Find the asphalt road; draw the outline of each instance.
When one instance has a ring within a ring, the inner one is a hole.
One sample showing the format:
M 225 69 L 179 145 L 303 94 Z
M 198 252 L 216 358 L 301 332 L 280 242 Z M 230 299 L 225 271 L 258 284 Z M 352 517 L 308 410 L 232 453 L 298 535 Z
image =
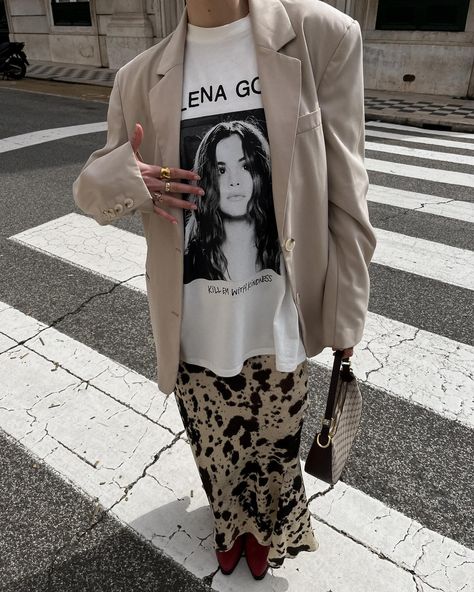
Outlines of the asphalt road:
M 94 132 L 4 151 L 0 157 L 0 302 L 53 328 L 153 382 L 155 375 L 155 359 L 146 295 L 63 259 L 11 239 L 15 235 L 79 211 L 72 200 L 71 185 L 91 152 L 105 143 L 105 132 Z M 109 514 L 96 511 L 93 499 L 64 479 L 60 471 L 39 460 L 12 430 L 6 405 L 0 415 L 0 590 L 6 592 L 46 590 L 206 590 L 213 579 L 199 578 Z M 360 384 L 364 399 L 364 416 L 350 459 L 342 478 L 344 483 L 465 547 L 473 548 L 472 509 L 473 500 L 472 469 L 473 447 L 472 426 L 442 409 L 437 411 L 391 391 L 390 380 L 383 387 L 369 378 Z M 373 262 L 370 267 L 371 291 L 369 310 L 376 317 L 411 326 L 440 338 L 439 359 L 427 373 L 417 377 L 420 382 L 430 381 L 449 352 L 442 343 L 459 343 L 472 349 L 474 338 L 471 289 L 462 283 L 442 281 L 422 267 L 416 273 L 403 270 L 402 265 Z M 470 205 L 473 201 L 473 186 L 445 182 L 446 172 L 473 174 L 474 163 L 433 160 L 433 153 L 473 157 L 474 139 L 432 134 L 430 138 L 442 142 L 428 146 L 406 141 L 406 137 L 418 138 L 425 130 L 397 130 L 395 125 L 383 143 L 393 146 L 393 153 L 368 148 L 366 158 L 432 169 L 431 180 L 369 169 L 371 185 L 435 196 Z M 72 98 L 83 86 L 29 82 L 28 89 L 0 85 L 0 139 L 55 128 L 101 122 L 106 120 L 106 97 L 90 88 L 85 98 Z M 408 240 L 415 238 L 427 241 L 434 252 L 448 247 L 472 257 L 473 245 L 472 219 L 450 217 L 372 200 L 368 205 L 373 226 Z M 321 416 L 330 373 L 329 367 L 310 361 L 310 406 L 303 430 L 301 457 L 305 459 Z M 114 223 L 118 229 L 143 238 L 141 219 L 137 216 Z M 2 362 L 6 349 L 0 349 L 0 406 L 8 390 L 2 382 Z M 402 154 L 396 148 L 407 147 L 429 150 L 430 154 Z M 366 141 L 381 142 L 373 132 L 383 129 L 372 125 L 366 129 Z M 398 373 L 405 363 L 392 367 L 390 356 L 378 362 Z M 443 385 L 448 394 L 455 388 L 452 383 Z M 424 357 L 427 351 L 420 349 L 414 355 Z M 0 334 L 9 335 L 0 323 Z M 468 370 L 472 386 L 472 366 Z

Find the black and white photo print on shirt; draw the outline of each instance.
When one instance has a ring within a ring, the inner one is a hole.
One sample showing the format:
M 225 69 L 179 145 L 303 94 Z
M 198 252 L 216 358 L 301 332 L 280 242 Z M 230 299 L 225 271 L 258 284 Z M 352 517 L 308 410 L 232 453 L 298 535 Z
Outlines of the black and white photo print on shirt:
M 206 193 L 201 197 L 185 193 L 180 196 L 196 204 L 197 210 L 182 209 L 184 232 L 183 243 L 183 290 L 180 353 L 181 360 L 213 370 L 218 376 L 235 376 L 242 368 L 244 360 L 254 355 L 275 353 L 277 370 L 284 372 L 292 371 L 306 357 L 299 329 L 298 314 L 285 266 L 276 224 L 273 197 L 269 139 L 250 17 L 250 15 L 221 27 L 198 27 L 188 23 L 185 51 L 180 138 L 180 168 L 197 172 L 202 179 L 190 183 L 200 186 Z
M 204 189 L 205 195 L 201 197 L 188 194 L 187 198 L 198 205 L 198 210 L 184 210 L 185 226 L 184 284 L 199 278 L 210 280 L 222 280 L 241 282 L 264 270 L 271 270 L 280 275 L 280 249 L 273 205 L 270 156 L 263 108 L 248 111 L 186 120 L 182 122 L 181 142 L 182 166 L 199 174 L 201 178 L 198 184 Z

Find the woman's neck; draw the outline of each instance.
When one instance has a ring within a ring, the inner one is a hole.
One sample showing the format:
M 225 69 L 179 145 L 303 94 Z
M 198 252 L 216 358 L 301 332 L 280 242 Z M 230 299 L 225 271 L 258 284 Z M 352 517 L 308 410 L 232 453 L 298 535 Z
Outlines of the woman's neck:
M 254 225 L 243 217 L 242 218 L 231 220 L 226 220 L 225 224 L 226 242 L 230 243 L 239 244 L 253 243 L 254 235 Z
M 187 8 L 188 22 L 193 25 L 201 27 L 216 27 L 225 25 L 245 17 L 249 12 L 249 0 L 187 0 Z
M 245 280 L 252 276 L 258 271 L 257 266 L 257 248 L 255 244 L 254 226 L 243 218 L 225 223 L 226 239 L 221 249 L 227 260 L 227 266 L 226 279 L 238 282 Z

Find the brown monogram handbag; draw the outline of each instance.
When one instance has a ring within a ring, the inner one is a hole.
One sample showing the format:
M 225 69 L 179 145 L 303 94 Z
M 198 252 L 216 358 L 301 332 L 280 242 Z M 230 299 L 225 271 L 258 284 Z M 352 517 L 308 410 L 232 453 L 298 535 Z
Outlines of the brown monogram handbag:
M 322 423 L 321 431 L 317 433 L 305 463 L 304 471 L 330 484 L 335 484 L 339 479 L 349 455 L 352 444 L 359 427 L 362 408 L 362 398 L 356 379 L 351 369 L 350 358 L 342 358 L 342 350 L 336 350 L 325 414 Z

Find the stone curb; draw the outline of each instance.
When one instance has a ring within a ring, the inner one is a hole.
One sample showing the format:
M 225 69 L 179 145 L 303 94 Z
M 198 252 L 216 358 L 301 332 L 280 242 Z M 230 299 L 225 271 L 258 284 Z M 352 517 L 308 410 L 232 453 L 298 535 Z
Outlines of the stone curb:
M 384 114 L 377 111 L 372 111 L 366 108 L 365 113 L 365 118 L 366 122 L 375 121 L 379 121 L 387 123 L 393 123 L 412 126 L 423 127 L 427 129 L 436 129 L 450 131 L 455 131 L 467 133 L 474 133 L 474 123 L 460 122 L 444 118 L 431 117 L 415 114 L 411 115 L 401 114 Z

